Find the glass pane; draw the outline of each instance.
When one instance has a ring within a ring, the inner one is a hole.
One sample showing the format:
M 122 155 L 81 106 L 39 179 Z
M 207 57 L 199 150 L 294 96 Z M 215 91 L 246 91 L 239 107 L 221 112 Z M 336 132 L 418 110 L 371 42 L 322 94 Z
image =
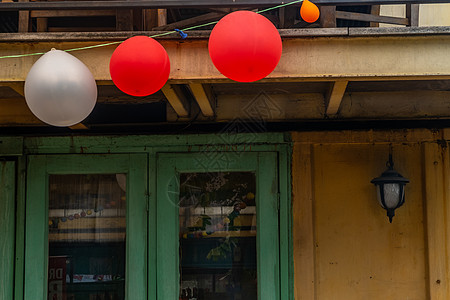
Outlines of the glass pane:
M 115 300 L 124 299 L 126 214 L 126 174 L 97 174 L 93 175 L 49 175 L 49 225 L 48 300 Z
M 238 300 L 243 299 L 248 300 L 257 299 L 256 216 L 256 206 L 255 202 L 256 184 L 255 174 L 250 172 L 226 172 L 222 173 L 180 173 L 179 237 L 180 269 L 180 299 L 184 300 L 191 299 L 203 300 L 208 299 Z

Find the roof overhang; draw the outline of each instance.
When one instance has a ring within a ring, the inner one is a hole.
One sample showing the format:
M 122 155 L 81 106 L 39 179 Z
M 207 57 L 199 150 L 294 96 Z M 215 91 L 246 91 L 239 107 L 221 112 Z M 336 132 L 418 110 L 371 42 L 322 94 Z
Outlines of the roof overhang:
M 171 63 L 171 71 L 168 83 L 158 95 L 142 100 L 152 102 L 166 98 L 170 104 L 167 111 L 167 120 L 176 122 L 192 120 L 213 122 L 226 121 L 238 117 L 246 119 L 239 107 L 246 106 L 244 99 L 254 99 L 262 92 L 267 94 L 282 111 L 277 116 L 271 115 L 268 121 L 324 120 L 331 117 L 352 120 L 435 118 L 450 118 L 450 111 L 442 110 L 450 106 L 450 27 L 405 28 L 344 28 L 279 30 L 283 40 L 283 54 L 278 66 L 269 76 L 257 83 L 251 84 L 234 83 L 219 73 L 210 60 L 208 50 L 208 31 L 189 32 L 189 39 L 183 40 L 173 34 L 159 40 L 168 52 Z M 124 40 L 135 35 L 152 35 L 156 32 L 124 32 L 98 33 L 54 33 L 0 34 L 0 56 L 45 52 L 53 48 L 64 50 Z M 27 109 L 21 91 L 28 72 L 39 56 L 27 56 L 18 58 L 3 58 L 0 70 L 0 84 L 16 91 L 17 95 L 0 96 L 0 126 L 29 125 L 43 125 Z M 100 47 L 70 52 L 88 66 L 100 86 L 113 86 L 109 72 L 109 59 L 117 45 Z M 105 99 L 100 91 L 99 101 L 140 102 L 135 99 L 129 99 L 118 91 Z M 190 91 L 188 97 L 180 97 L 180 85 Z M 386 88 L 385 82 L 396 82 L 397 87 Z

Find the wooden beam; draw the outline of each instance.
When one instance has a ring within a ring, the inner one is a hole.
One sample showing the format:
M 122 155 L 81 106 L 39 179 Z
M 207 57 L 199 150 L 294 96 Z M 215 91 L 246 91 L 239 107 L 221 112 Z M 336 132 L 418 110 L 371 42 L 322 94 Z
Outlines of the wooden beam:
M 189 107 L 188 102 L 184 95 L 179 86 L 175 85 L 167 84 L 166 83 L 161 90 L 164 94 L 166 98 L 179 117 L 185 118 L 189 117 Z
M 193 84 L 189 84 L 190 89 L 200 108 L 203 115 L 207 117 L 214 117 L 215 113 L 214 112 L 215 100 L 212 92 L 209 86 L 197 83 L 191 83 Z
M 40 11 L 33 11 L 29 14 L 31 14 L 31 18 L 48 17 L 80 17 L 101 16 L 115 16 L 117 11 L 113 10 L 59 10 L 42 10 Z
M 332 115 L 336 115 L 338 111 L 344 95 L 348 84 L 348 81 L 343 80 L 345 81 L 336 81 L 332 83 L 331 87 L 326 99 L 326 113 L 328 116 Z
M 157 12 L 158 26 L 162 26 L 167 25 L 167 9 L 158 9 Z
M 17 93 L 23 97 L 24 97 L 24 82 L 2 82 L 4 83 L 0 83 L 1 86 L 6 86 L 12 89 Z
M 380 10 L 381 6 L 379 5 L 372 5 L 371 8 L 371 12 L 369 12 L 373 15 L 380 15 Z M 370 27 L 379 27 L 379 23 L 375 22 L 370 22 Z
M 409 20 L 409 24 L 408 25 L 412 27 L 416 27 L 419 26 L 419 12 L 420 6 L 417 4 L 407 4 L 406 7 L 406 16 L 408 19 Z
M 121 31 L 132 31 L 133 29 L 133 10 L 131 9 L 125 9 L 119 10 L 119 8 L 116 12 L 116 30 Z
M 26 103 L 24 98 L 19 98 L 17 99 L 0 99 L 0 126 L 9 126 L 13 125 L 24 126 L 28 125 L 31 126 L 35 126 L 46 125 L 36 117 L 33 114 L 28 107 Z
M 326 28 L 335 28 L 336 26 L 336 6 L 320 6 L 320 15 L 319 20 L 321 27 Z
M 75 130 L 88 130 L 89 128 L 85 125 L 83 123 L 79 123 L 71 126 L 69 126 L 70 129 Z
M 159 30 L 163 31 L 168 30 L 172 30 L 178 28 L 185 28 L 185 27 L 203 23 L 210 22 L 210 21 L 217 20 L 225 15 L 225 13 L 220 13 L 212 12 L 210 13 L 204 14 L 202 15 L 187 19 L 172 23 L 168 24 L 164 24 L 160 26 L 152 28 L 154 29 L 152 30 Z
M 18 27 L 18 31 L 21 32 L 29 32 L 31 27 L 30 24 L 30 12 L 26 10 L 21 10 L 20 12 L 19 10 Z M 19 0 L 19 2 L 28 2 L 28 0 Z M 4 4 L 2 3 L 0 3 L 0 4 Z
M 449 214 L 448 204 L 449 200 L 448 187 L 448 173 L 449 169 L 448 160 L 449 153 L 447 147 L 442 147 L 436 143 L 423 143 L 424 196 L 424 205 L 425 223 L 427 242 L 427 259 L 429 287 L 429 292 L 428 299 L 447 299 L 449 294 L 449 282 L 450 278 L 449 269 L 449 258 L 448 251 L 449 237 L 448 233 L 450 228 L 448 220 Z
M 411 90 L 407 91 L 385 92 L 353 92 L 350 94 L 345 94 L 339 110 L 339 117 L 351 119 L 353 118 L 364 119 L 390 119 L 413 118 L 446 118 L 450 117 L 450 112 L 448 109 L 448 99 L 450 99 L 450 91 L 418 91 Z

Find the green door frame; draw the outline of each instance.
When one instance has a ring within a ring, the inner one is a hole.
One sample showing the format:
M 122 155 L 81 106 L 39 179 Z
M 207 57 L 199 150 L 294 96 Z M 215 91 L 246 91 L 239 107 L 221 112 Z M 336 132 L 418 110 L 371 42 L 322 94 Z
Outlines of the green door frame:
M 157 235 L 157 300 L 178 299 L 179 295 L 179 258 L 178 254 L 179 244 L 178 238 L 179 234 L 178 208 L 179 190 L 179 174 L 187 172 L 221 172 L 246 171 L 255 172 L 256 178 L 257 228 L 257 258 L 258 300 L 275 300 L 280 299 L 279 288 L 279 252 L 278 219 L 278 191 L 277 156 L 276 152 L 240 153 L 226 153 L 220 152 L 211 162 L 211 157 L 202 153 L 174 154 L 158 154 L 157 165 L 157 218 L 160 229 Z
M 157 174 L 156 170 L 158 155 L 164 153 L 202 153 L 208 155 L 215 152 L 236 153 L 249 153 L 272 152 L 277 154 L 277 163 L 279 182 L 279 283 L 280 299 L 293 299 L 293 265 L 292 250 L 291 175 L 290 171 L 292 147 L 289 133 L 265 133 L 231 134 L 221 134 L 175 135 L 71 136 L 41 137 L 0 137 L 0 153 L 18 157 L 18 165 L 16 231 L 15 284 L 14 288 L 15 300 L 23 300 L 25 275 L 23 271 L 28 262 L 24 254 L 25 240 L 26 174 L 26 166 L 27 158 L 35 155 L 70 154 L 86 157 L 92 154 L 135 154 L 147 155 L 148 159 L 148 221 L 147 232 L 148 254 L 147 258 L 148 274 L 147 278 L 148 300 L 156 300 L 157 280 L 157 271 L 155 267 L 157 263 L 156 251 L 157 239 L 157 212 L 156 182 Z
M 13 300 L 14 266 L 15 236 L 15 168 L 16 166 L 14 161 L 0 161 L 0 244 L 0 299 L 9 300 Z
M 100 154 L 96 155 L 45 155 L 29 156 L 27 186 L 25 244 L 25 281 L 24 300 L 47 299 L 48 245 L 48 188 L 48 174 L 104 174 L 127 173 L 126 254 L 132 251 L 133 255 L 126 255 L 126 293 L 126 299 L 147 300 L 147 241 L 147 209 L 148 205 L 147 198 L 147 154 Z

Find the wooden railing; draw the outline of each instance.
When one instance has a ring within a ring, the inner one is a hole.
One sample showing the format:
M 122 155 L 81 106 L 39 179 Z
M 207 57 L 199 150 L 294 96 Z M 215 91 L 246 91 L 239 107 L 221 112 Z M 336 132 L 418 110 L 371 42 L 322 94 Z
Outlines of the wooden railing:
M 321 6 L 321 17 L 320 21 L 321 27 L 330 27 L 332 28 L 337 27 L 337 20 L 339 19 L 356 21 L 367 22 L 372 26 L 378 26 L 379 23 L 410 26 L 418 26 L 419 20 L 419 4 L 412 4 L 408 3 L 406 6 L 406 16 L 402 17 L 380 16 L 380 5 L 371 5 L 369 13 L 352 12 L 343 10 L 336 10 L 337 6 Z
M 87 31 L 117 30 L 122 31 L 145 30 L 171 30 L 175 28 L 182 28 L 201 23 L 205 23 L 217 20 L 233 9 L 245 8 L 249 9 L 276 6 L 290 1 L 260 0 L 137 0 L 126 1 L 122 0 L 114 1 L 49 1 L 17 0 L 20 2 L 11 2 L 11 0 L 1 0 L 0 5 L 0 11 L 19 11 L 19 32 L 40 31 L 49 31 L 48 19 L 56 17 L 62 18 L 87 17 L 104 17 L 109 16 L 115 18 L 115 25 L 105 28 L 91 28 Z M 320 7 L 321 17 L 319 21 L 311 25 L 301 21 L 298 16 L 298 7 L 302 4 L 298 2 L 279 9 L 278 13 L 266 15 L 280 28 L 323 27 L 338 27 L 340 20 L 363 22 L 364 26 L 376 26 L 380 23 L 394 24 L 408 26 L 418 26 L 419 12 L 419 3 L 450 3 L 450 0 L 311 0 Z M 380 6 L 390 4 L 401 4 L 406 5 L 406 17 L 399 17 L 379 16 Z M 186 17 L 180 15 L 179 10 L 186 8 L 194 8 L 199 10 L 198 15 Z M 369 11 L 364 12 L 355 12 L 347 10 L 342 6 L 367 6 Z M 79 29 L 72 27 L 71 31 Z M 31 19 L 35 25 L 33 29 Z

